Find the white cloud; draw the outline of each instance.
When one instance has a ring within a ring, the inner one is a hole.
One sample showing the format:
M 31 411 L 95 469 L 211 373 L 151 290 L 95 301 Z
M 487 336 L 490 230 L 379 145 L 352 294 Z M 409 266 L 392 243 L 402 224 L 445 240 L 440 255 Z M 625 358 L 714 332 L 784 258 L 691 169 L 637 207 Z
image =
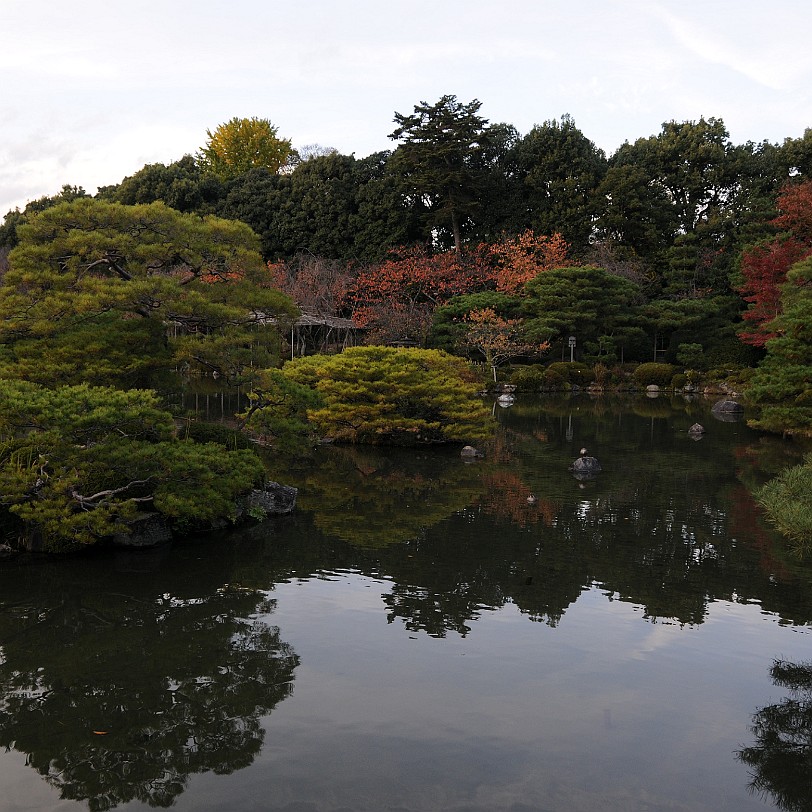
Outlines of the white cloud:
M 544 0 L 507 0 L 498 7 L 484 0 L 418 0 L 386 6 L 372 0 L 301 0 L 296 5 L 244 0 L 223 4 L 215 0 L 130 0 L 85 0 L 80 4 L 56 4 L 47 0 L 1 0 L 3 24 L 0 34 L 0 67 L 4 75 L 0 139 L 0 213 L 30 198 L 57 192 L 63 182 L 94 188 L 119 181 L 148 161 L 171 161 L 199 148 L 208 129 L 236 115 L 268 116 L 293 143 L 323 143 L 360 156 L 388 147 L 394 111 L 408 112 L 413 104 L 451 92 L 464 101 L 480 98 L 487 119 L 512 123 L 523 133 L 537 123 L 570 113 L 586 136 L 609 153 L 623 142 L 658 132 L 663 121 L 723 117 L 734 141 L 797 138 L 810 123 L 812 64 L 806 44 L 812 13 L 806 1 L 786 0 L 767 9 L 729 0 L 667 2 L 663 0 Z

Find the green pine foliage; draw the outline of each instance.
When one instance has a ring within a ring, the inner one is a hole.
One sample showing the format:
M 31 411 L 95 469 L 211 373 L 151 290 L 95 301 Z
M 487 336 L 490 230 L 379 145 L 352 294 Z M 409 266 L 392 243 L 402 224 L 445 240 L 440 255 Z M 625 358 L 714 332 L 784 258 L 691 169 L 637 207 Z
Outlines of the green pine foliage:
M 158 512 L 184 527 L 236 516 L 235 498 L 264 481 L 264 468 L 253 450 L 228 451 L 218 443 L 197 443 L 175 439 L 172 415 L 163 409 L 155 392 L 94 387 L 83 384 L 49 389 L 32 382 L 0 380 L 0 504 L 24 522 L 30 533 L 40 534 L 48 551 L 68 550 L 97 542 L 117 532 L 127 532 L 126 525 L 138 512 Z
M 9 267 L 0 284 L 0 376 L 49 383 L 143 386 L 151 372 L 184 364 L 211 371 L 237 382 L 254 367 L 265 367 L 278 357 L 279 340 L 277 328 L 262 319 L 262 314 L 288 319 L 297 312 L 291 300 L 267 286 L 267 270 L 258 252 L 257 237 L 242 223 L 182 214 L 160 203 L 132 206 L 86 198 L 48 208 L 18 228 L 19 243 L 9 256 Z
M 758 493 L 758 500 L 764 508 L 771 523 L 801 551 L 808 552 L 812 546 L 812 455 L 807 455 L 804 464 L 790 468 L 766 484 Z
M 766 326 L 770 330 L 778 333 L 777 337 L 767 342 L 767 354 L 755 373 L 747 390 L 747 396 L 760 407 L 760 413 L 753 425 L 766 430 L 812 435 L 812 258 L 798 263 L 788 272 L 786 284 L 781 289 L 782 314 Z
M 264 481 L 264 468 L 254 451 L 220 443 L 176 439 L 172 416 L 144 382 L 181 367 L 219 372 L 229 382 L 242 383 L 279 358 L 280 336 L 276 324 L 298 312 L 289 298 L 267 286 L 268 272 L 257 250 L 257 238 L 245 224 L 179 213 L 160 203 L 129 206 L 83 196 L 48 207 L 20 224 L 0 290 L 0 504 L 22 523 L 24 535 L 41 538 L 47 550 L 74 549 L 125 531 L 136 513 L 159 513 L 179 527 L 189 528 L 236 516 L 236 497 Z
M 357 443 L 415 445 L 456 441 L 471 443 L 486 439 L 491 434 L 490 415 L 478 394 L 479 385 L 467 362 L 438 350 L 402 349 L 379 346 L 351 348 L 336 356 L 317 355 L 294 360 L 285 365 L 282 373 L 292 381 L 313 389 L 323 401 L 323 406 L 308 409 L 308 417 L 320 435 L 342 442 Z
M 291 454 L 301 454 L 311 445 L 313 431 L 308 419 L 308 411 L 324 406 L 324 400 L 314 388 L 296 381 L 279 369 L 268 369 L 263 372 L 248 394 L 249 405 L 245 412 L 239 415 L 246 427 L 266 445 L 272 445 L 275 450 Z
M 539 341 L 550 340 L 555 355 L 570 334 L 576 336 L 578 347 L 593 350 L 597 357 L 602 343 L 611 345 L 612 351 L 620 355 L 621 348 L 634 341 L 642 332 L 636 323 L 635 310 L 640 297 L 640 286 L 629 280 L 609 273 L 601 268 L 586 266 L 559 268 L 542 272 L 524 286 L 524 310 L 527 317 L 527 336 Z

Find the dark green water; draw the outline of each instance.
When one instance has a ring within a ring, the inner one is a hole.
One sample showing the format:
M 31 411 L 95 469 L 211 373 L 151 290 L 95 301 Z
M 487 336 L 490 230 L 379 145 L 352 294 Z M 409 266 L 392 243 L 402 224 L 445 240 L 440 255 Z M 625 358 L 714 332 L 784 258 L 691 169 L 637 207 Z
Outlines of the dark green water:
M 718 810 L 812 809 L 809 755 L 782 751 L 781 715 L 769 710 L 791 694 L 769 677 L 772 661 L 812 662 L 812 570 L 794 560 L 758 515 L 750 491 L 800 456 L 800 448 L 712 418 L 707 406 L 648 399 L 616 404 L 582 397 L 568 401 L 520 402 L 499 414 L 499 435 L 486 460 L 465 464 L 456 449 L 425 452 L 324 448 L 313 462 L 278 477 L 301 488 L 297 513 L 250 528 L 139 554 L 114 553 L 50 562 L 19 559 L 0 563 L 0 810 L 142 809 L 149 805 L 189 810 L 526 812 L 548 810 Z M 599 458 L 605 470 L 594 481 L 578 482 L 566 470 L 583 445 Z M 690 440 L 685 430 L 698 419 L 708 429 L 701 441 Z M 753 733 L 754 715 L 766 709 L 770 724 Z M 736 755 L 750 747 L 750 766 Z

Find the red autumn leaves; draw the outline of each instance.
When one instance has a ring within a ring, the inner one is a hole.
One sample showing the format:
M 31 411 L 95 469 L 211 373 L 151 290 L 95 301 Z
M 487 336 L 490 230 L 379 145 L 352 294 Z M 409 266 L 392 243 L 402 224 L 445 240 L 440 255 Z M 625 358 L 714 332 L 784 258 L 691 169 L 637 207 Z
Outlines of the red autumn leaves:
M 761 346 L 776 335 L 768 329 L 769 322 L 781 313 L 780 288 L 786 281 L 787 272 L 796 263 L 812 255 L 812 180 L 786 186 L 776 202 L 780 213 L 771 223 L 781 232 L 775 237 L 743 250 L 740 269 L 743 280 L 738 289 L 749 306 L 743 314 L 744 320 L 749 323 L 750 329 L 739 333 L 740 340 L 755 346 Z
M 516 294 L 525 283 L 541 272 L 570 264 L 567 258 L 568 246 L 561 235 L 543 236 L 529 230 L 517 236 L 489 245 L 484 244 L 464 251 L 435 252 L 424 246 L 395 249 L 385 261 L 358 269 L 334 264 L 325 269 L 323 260 L 299 258 L 295 269 L 290 263 L 269 265 L 275 283 L 304 309 L 331 315 L 350 312 L 356 324 L 367 329 L 370 340 L 385 342 L 421 342 L 429 327 L 434 309 L 455 296 L 489 290 Z

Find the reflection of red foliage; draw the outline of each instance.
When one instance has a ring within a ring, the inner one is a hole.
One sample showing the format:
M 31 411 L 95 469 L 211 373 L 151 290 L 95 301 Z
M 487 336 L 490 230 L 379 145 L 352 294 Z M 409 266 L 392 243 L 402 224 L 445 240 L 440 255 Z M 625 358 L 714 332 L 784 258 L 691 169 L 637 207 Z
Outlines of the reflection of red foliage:
M 487 488 L 485 495 L 479 499 L 478 505 L 485 514 L 509 521 L 520 527 L 524 527 L 541 522 L 546 526 L 551 526 L 557 515 L 559 507 L 549 500 L 541 498 L 533 505 L 528 502 L 531 492 L 528 486 L 514 473 L 507 471 L 497 471 L 484 477 L 484 483 Z
M 734 490 L 730 505 L 730 515 L 729 530 L 730 534 L 744 544 L 756 549 L 760 555 L 760 567 L 763 572 L 783 578 L 789 578 L 790 574 L 785 567 L 775 556 L 773 552 L 773 540 L 768 532 L 763 529 L 761 519 L 763 512 L 754 499 L 751 493 L 744 485 L 738 484 Z

